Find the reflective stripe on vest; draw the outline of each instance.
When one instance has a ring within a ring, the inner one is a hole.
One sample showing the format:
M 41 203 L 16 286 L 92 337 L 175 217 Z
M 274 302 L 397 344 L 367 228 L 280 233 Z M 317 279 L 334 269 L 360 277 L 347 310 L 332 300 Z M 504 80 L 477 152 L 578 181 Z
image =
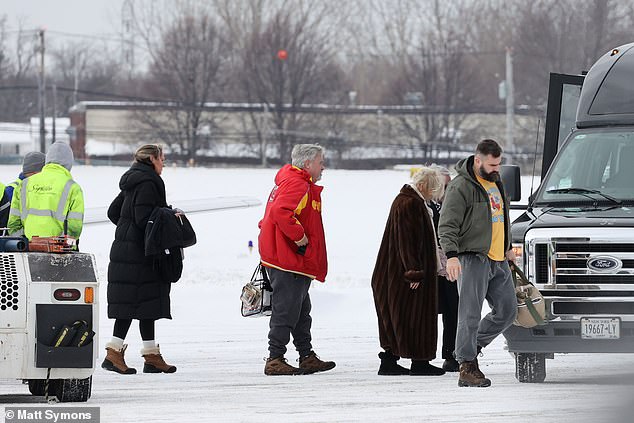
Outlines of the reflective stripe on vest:
M 19 181 L 14 181 L 14 182 L 7 184 L 6 188 L 7 187 L 11 187 L 13 188 L 13 192 L 15 192 L 15 190 L 19 184 Z M 9 199 L 9 201 L 5 204 L 2 206 L 0 206 L 0 211 L 2 211 L 5 209 L 10 207 L 11 205 L 11 199 Z M 13 214 L 17 216 L 20 216 L 19 212 L 13 213 L 10 212 L 10 214 Z
M 10 210 L 12 214 L 20 216 L 23 222 L 26 220 L 29 215 L 46 217 L 50 217 L 57 220 L 63 226 L 64 221 L 68 218 L 83 220 L 83 213 L 75 212 L 69 212 L 68 215 L 64 215 L 64 210 L 67 204 L 70 190 L 75 183 L 72 179 L 68 180 L 65 185 L 59 200 L 58 206 L 56 211 L 45 209 L 27 208 L 27 191 L 28 177 L 23 182 L 21 188 L 21 215 L 19 212 L 13 213 L 14 209 Z

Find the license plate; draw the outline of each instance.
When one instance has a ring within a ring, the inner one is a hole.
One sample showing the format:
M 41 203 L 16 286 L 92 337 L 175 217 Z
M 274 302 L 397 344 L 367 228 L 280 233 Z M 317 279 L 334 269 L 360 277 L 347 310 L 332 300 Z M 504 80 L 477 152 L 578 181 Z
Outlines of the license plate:
M 581 335 L 582 339 L 620 339 L 620 318 L 614 317 L 616 318 L 581 318 Z

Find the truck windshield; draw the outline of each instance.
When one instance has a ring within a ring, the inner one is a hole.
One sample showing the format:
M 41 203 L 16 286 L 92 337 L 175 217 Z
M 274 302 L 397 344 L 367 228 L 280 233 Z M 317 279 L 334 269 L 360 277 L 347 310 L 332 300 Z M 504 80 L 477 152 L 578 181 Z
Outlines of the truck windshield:
M 576 132 L 568 142 L 563 146 L 542 185 L 535 201 L 535 205 L 564 205 L 603 204 L 634 203 L 634 127 L 625 129 Z

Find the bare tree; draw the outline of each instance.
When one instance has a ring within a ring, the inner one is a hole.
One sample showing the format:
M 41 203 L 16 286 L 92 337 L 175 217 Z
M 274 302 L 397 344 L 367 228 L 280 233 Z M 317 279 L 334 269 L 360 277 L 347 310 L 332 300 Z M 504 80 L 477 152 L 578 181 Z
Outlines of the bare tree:
M 53 45 L 49 48 L 50 66 L 50 76 L 49 85 L 56 84 L 58 88 L 56 109 L 58 113 L 65 113 L 68 109 L 79 101 L 96 98 L 101 99 L 109 99 L 117 93 L 121 93 L 119 76 L 121 67 L 116 54 L 109 54 L 107 46 L 89 43 L 82 41 L 61 44 L 57 46 Z
M 428 142 L 439 142 L 456 141 L 464 116 L 464 111 L 481 103 L 481 96 L 478 49 L 474 42 L 474 38 L 468 22 L 473 5 L 470 1 L 444 2 L 437 0 L 418 1 L 412 0 L 398 0 L 389 4 L 378 0 L 371 3 L 372 7 L 367 18 L 367 29 L 378 28 L 379 32 L 370 38 L 370 46 L 376 56 L 381 57 L 392 71 L 383 75 L 385 82 L 382 103 L 398 105 L 407 104 L 420 107 L 421 113 L 413 118 L 401 118 L 402 133 L 405 137 L 415 140 L 415 144 L 425 147 Z
M 279 153 L 282 160 L 287 158 L 306 117 L 300 113 L 300 106 L 307 103 L 332 102 L 339 100 L 345 85 L 345 79 L 337 59 L 337 31 L 345 14 L 342 7 L 332 0 L 321 0 L 312 2 L 284 0 L 264 2 L 260 0 L 244 0 L 240 1 L 218 1 L 219 9 L 240 52 L 234 61 L 238 68 L 238 84 L 247 101 L 262 104 L 268 126 L 279 145 Z M 254 115 L 253 124 L 262 131 L 262 121 Z M 240 12 L 247 9 L 248 13 Z
M 6 21 L 0 22 L 0 78 L 0 82 L 5 88 L 0 93 L 0 116 L 3 120 L 14 121 L 25 121 L 37 111 L 37 93 L 34 87 L 37 79 L 33 68 L 35 51 L 34 44 L 34 31 L 24 30 L 22 20 L 17 20 L 18 29 L 13 31 L 10 37 L 6 34 Z M 13 47 L 8 46 L 12 41 Z M 33 89 L 28 88 L 30 85 Z
M 145 114 L 143 122 L 154 129 L 154 135 L 171 146 L 178 146 L 179 151 L 192 161 L 201 145 L 201 130 L 214 125 L 212 116 L 203 112 L 205 103 L 223 98 L 223 88 L 226 77 L 225 67 L 228 60 L 229 50 L 222 26 L 202 3 L 181 2 L 165 4 L 166 9 L 156 10 L 156 3 L 146 3 L 144 9 L 137 9 L 136 23 L 151 58 L 147 87 L 147 93 L 152 96 L 167 99 L 179 106 L 167 109 L 168 117 L 154 114 Z
M 517 79 L 524 82 L 518 86 L 516 94 L 520 101 L 530 104 L 545 103 L 548 72 L 573 73 L 577 74 L 585 70 L 602 54 L 617 45 L 631 42 L 631 29 L 633 17 L 630 13 L 632 6 L 632 1 L 595 0 L 580 2 L 572 0 L 553 1 L 542 0 L 531 2 L 517 2 L 518 20 L 515 41 Z

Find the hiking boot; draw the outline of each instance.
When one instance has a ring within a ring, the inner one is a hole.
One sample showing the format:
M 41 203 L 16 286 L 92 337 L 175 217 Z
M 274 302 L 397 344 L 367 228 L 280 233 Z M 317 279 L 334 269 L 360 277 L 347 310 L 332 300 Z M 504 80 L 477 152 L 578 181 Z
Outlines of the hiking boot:
M 145 361 L 143 369 L 143 373 L 172 373 L 176 372 L 177 368 L 175 366 L 167 364 L 164 360 L 160 352 L 159 345 L 155 347 L 148 348 L 144 348 L 140 351 Z
M 336 365 L 336 363 L 332 361 L 324 361 L 320 360 L 318 356 L 312 351 L 308 355 L 304 357 L 300 357 L 299 362 L 299 367 L 307 373 L 311 373 L 327 371 L 333 369 Z
M 476 361 L 466 361 L 460 364 L 460 371 L 458 383 L 458 386 L 463 387 L 487 387 L 491 385 L 491 381 L 482 374 L 477 367 Z
M 111 343 L 107 343 L 106 348 L 107 354 L 101 366 L 103 369 L 121 374 L 136 374 L 136 369 L 128 367 L 125 362 L 124 355 L 127 348 L 127 344 L 121 345 L 123 346 L 119 348 Z
M 378 353 L 379 358 L 381 359 L 381 363 L 378 371 L 378 375 L 393 376 L 405 375 L 409 375 L 410 370 L 396 363 L 401 357 L 394 355 L 389 351 Z
M 436 367 L 432 365 L 427 361 L 419 360 L 412 360 L 411 368 L 409 374 L 412 376 L 438 376 L 446 374 L 443 369 Z
M 268 358 L 265 365 L 264 372 L 265 375 L 273 376 L 278 375 L 303 375 L 307 373 L 302 369 L 294 367 L 287 362 L 283 355 L 281 356 Z
M 459 370 L 459 363 L 453 358 L 448 358 L 444 360 L 442 367 L 442 369 L 446 371 L 447 372 L 458 372 Z
M 483 374 L 479 368 L 478 356 L 483 356 L 483 355 L 482 351 L 481 353 L 482 347 L 478 345 L 477 347 L 477 351 L 476 356 L 474 359 L 474 361 L 476 369 L 475 374 L 480 378 L 485 378 L 484 374 Z

